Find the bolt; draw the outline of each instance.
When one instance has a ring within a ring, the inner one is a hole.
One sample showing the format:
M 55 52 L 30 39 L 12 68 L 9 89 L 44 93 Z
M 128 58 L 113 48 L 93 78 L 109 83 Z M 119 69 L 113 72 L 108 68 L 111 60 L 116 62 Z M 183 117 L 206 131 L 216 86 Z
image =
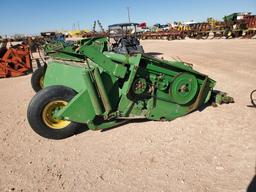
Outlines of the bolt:
M 186 85 L 182 85 L 179 90 L 181 91 L 179 92 L 187 92 L 188 90 L 187 86 Z

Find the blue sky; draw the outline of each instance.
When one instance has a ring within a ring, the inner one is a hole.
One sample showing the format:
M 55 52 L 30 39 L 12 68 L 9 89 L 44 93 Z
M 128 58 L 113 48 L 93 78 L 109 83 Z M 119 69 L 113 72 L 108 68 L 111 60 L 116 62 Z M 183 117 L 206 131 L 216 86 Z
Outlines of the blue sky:
M 91 29 L 94 20 L 100 20 L 104 27 L 110 24 L 128 21 L 126 7 L 130 6 L 131 21 L 136 22 L 146 22 L 150 25 L 157 23 L 162 23 L 164 24 L 171 21 L 188 21 L 192 20 L 197 21 L 203 21 L 212 16 L 215 18 L 220 19 L 225 15 L 235 12 L 248 11 L 252 12 L 256 15 L 256 0 L 213 0 L 209 1 L 205 0 L 180 0 L 176 1 L 172 0 L 72 0 L 0 0 L 0 34 L 14 34 L 18 33 L 27 34 L 35 34 L 43 31 L 72 29 L 72 25 L 79 22 L 80 28 L 84 28 Z

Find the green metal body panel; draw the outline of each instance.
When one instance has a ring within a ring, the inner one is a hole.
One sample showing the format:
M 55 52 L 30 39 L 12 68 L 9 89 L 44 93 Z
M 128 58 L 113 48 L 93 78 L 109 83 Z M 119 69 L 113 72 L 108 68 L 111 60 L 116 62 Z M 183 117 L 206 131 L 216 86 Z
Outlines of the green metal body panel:
M 83 76 L 86 70 L 84 67 L 72 65 L 67 64 L 54 61 L 55 62 L 50 62 L 48 63 L 46 72 L 44 78 L 44 87 L 47 87 L 53 85 L 62 85 L 67 87 L 71 87 L 73 89 L 77 92 L 79 92 L 85 88 L 85 84 Z
M 52 62 L 48 64 L 44 80 L 45 87 L 55 85 L 61 85 L 72 88 L 78 93 L 67 105 L 55 114 L 55 117 L 81 123 L 86 123 L 90 129 L 94 130 L 112 127 L 123 123 L 125 118 L 143 117 L 152 120 L 171 120 L 189 113 L 208 102 L 212 90 L 215 85 L 215 81 L 200 73 L 192 69 L 192 67 L 178 61 L 168 61 L 159 59 L 145 55 L 138 54 L 131 56 L 105 51 L 103 38 L 100 43 L 98 47 L 93 40 L 84 41 L 78 52 L 72 55 L 77 58 L 84 57 L 84 65 L 77 66 L 60 62 Z
M 50 57 L 58 60 L 65 60 L 70 61 L 83 62 L 85 58 L 84 55 L 80 54 L 75 52 L 74 47 L 70 46 L 68 47 L 66 47 L 62 49 L 48 54 Z
M 111 59 L 107 57 L 101 52 L 99 52 L 97 46 L 85 46 L 81 51 L 82 53 L 92 61 L 98 65 L 100 66 L 98 67 L 104 68 L 104 70 L 108 73 L 117 77 L 124 78 L 125 74 L 126 76 L 127 69 L 126 67 L 120 64 L 114 63 Z
M 45 45 L 44 47 L 44 51 L 46 55 L 50 56 L 51 58 L 56 59 L 80 62 L 84 61 L 86 57 L 83 53 L 84 48 L 90 46 L 94 46 L 97 51 L 102 52 L 107 50 L 108 48 L 108 39 L 105 37 L 99 37 L 97 38 L 93 38 L 83 39 L 72 44 L 68 44 L 64 42 L 58 42 L 60 41 L 50 43 Z
M 61 41 L 53 41 L 55 42 L 48 43 L 43 46 L 44 53 L 47 55 L 50 53 L 55 52 L 55 51 L 63 49 L 65 47 L 65 43 Z
M 230 21 L 228 22 L 233 21 L 234 21 L 238 14 L 239 13 L 234 13 L 223 17 L 224 22 L 225 21 Z
M 71 102 L 68 103 L 68 106 L 59 111 L 54 115 L 58 118 L 59 117 L 63 117 L 63 119 L 70 120 L 76 122 L 83 123 L 87 123 L 87 124 L 93 119 L 96 117 L 96 113 L 98 113 L 95 109 L 95 107 L 94 107 L 90 96 L 88 90 L 85 89 L 80 92 L 73 98 Z

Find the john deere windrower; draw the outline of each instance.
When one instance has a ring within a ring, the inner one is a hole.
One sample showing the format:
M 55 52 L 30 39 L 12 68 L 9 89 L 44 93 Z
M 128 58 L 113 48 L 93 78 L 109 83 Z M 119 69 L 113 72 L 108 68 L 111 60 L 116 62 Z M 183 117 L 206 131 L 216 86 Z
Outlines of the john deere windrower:
M 211 96 L 215 82 L 207 76 L 192 69 L 192 67 L 180 61 L 168 61 L 151 57 L 145 54 L 140 54 L 127 55 L 106 51 L 95 44 L 91 44 L 80 48 L 77 55 L 79 59 L 84 59 L 84 64 L 74 63 L 75 62 L 53 61 L 48 63 L 46 71 L 44 75 L 44 88 L 38 92 L 32 99 L 29 105 L 27 114 L 29 122 L 32 128 L 40 135 L 47 138 L 58 139 L 66 138 L 87 127 L 92 130 L 107 129 L 121 124 L 125 122 L 129 119 L 138 118 L 145 118 L 151 120 L 165 120 L 169 121 L 192 112 L 208 102 Z M 72 53 L 72 57 L 76 57 L 76 53 Z

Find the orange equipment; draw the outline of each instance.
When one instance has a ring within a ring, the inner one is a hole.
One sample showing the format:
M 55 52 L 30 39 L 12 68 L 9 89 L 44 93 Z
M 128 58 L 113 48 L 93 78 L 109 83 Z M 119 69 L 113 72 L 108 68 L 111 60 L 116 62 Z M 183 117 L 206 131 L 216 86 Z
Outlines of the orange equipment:
M 0 78 L 13 77 L 21 76 L 30 72 L 32 72 L 32 67 L 31 63 L 30 52 L 28 46 L 23 44 L 20 44 L 13 46 L 8 49 L 5 48 L 7 47 L 2 47 L 0 51 L 2 56 L 1 58 L 0 56 Z

